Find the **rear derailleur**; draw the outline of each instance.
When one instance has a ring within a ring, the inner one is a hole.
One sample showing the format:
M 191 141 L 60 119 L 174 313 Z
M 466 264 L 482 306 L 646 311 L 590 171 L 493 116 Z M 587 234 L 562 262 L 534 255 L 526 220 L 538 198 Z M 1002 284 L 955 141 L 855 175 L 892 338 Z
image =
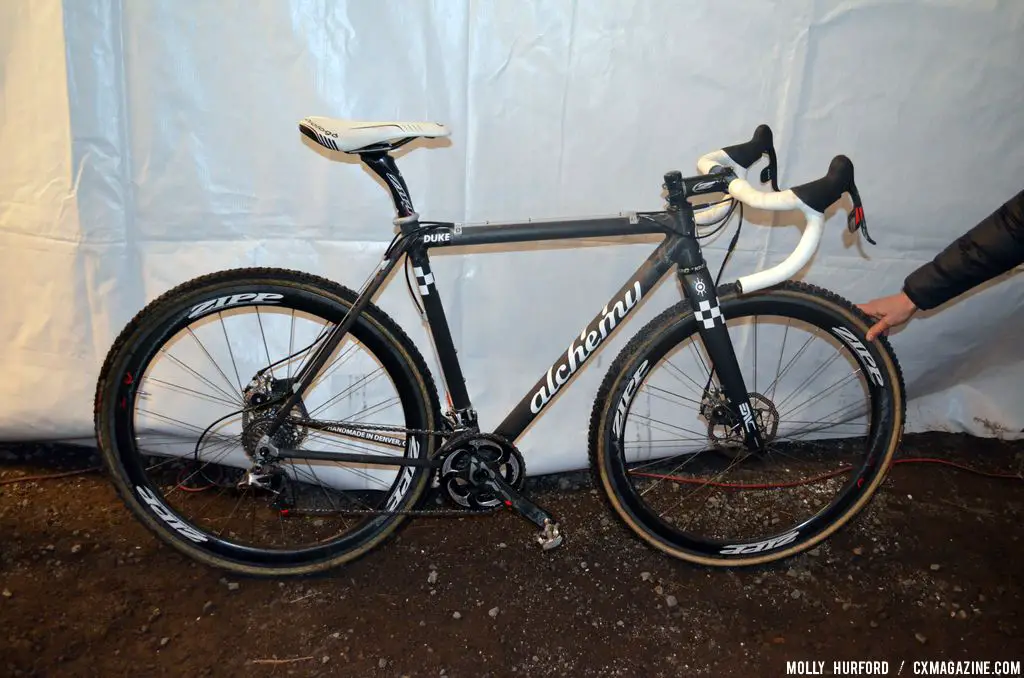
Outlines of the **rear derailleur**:
M 438 483 L 450 501 L 463 508 L 478 511 L 492 510 L 503 504 L 540 528 L 536 538 L 542 549 L 549 550 L 561 545 L 563 536 L 554 517 L 521 494 L 525 477 L 525 462 L 520 452 L 511 442 L 498 435 L 478 432 L 465 432 L 449 440 L 438 453 L 443 462 L 438 472 Z

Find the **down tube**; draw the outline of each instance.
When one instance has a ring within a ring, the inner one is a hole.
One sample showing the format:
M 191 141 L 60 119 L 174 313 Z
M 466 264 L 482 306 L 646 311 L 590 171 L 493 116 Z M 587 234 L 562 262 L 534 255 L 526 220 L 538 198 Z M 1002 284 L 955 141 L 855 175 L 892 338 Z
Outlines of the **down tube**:
M 588 326 L 574 339 L 556 361 L 493 432 L 514 442 L 561 390 L 567 386 L 582 366 L 614 331 L 675 263 L 684 245 L 684 240 L 678 236 L 670 235 L 656 248 L 630 279 L 592 320 Z

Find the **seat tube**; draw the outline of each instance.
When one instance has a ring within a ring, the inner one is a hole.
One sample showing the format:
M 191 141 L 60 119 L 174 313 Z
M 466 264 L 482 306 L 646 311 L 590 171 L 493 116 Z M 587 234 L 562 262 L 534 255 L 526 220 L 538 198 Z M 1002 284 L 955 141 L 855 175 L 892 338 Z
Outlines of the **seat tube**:
M 458 423 L 465 426 L 477 426 L 477 417 L 472 408 L 465 382 L 444 309 L 435 285 L 426 249 L 417 236 L 413 235 L 419 223 L 406 183 L 400 172 L 394 159 L 386 150 L 360 153 L 361 160 L 384 181 L 391 195 L 397 214 L 394 222 L 404 235 L 417 238 L 406 254 L 412 263 L 430 334 L 442 368 L 442 376 L 451 400 L 453 415 Z
M 476 425 L 476 416 L 473 411 L 454 343 L 441 299 L 435 284 L 426 248 L 417 243 L 408 253 L 414 272 L 419 294 L 423 304 L 428 323 L 428 328 L 438 355 L 447 389 L 452 401 L 454 413 L 461 423 L 468 425 Z

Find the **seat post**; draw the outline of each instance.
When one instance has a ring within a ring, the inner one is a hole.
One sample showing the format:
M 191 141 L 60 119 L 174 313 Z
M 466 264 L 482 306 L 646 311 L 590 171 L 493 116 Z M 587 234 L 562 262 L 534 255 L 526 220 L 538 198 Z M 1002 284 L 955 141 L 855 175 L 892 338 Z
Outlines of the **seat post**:
M 409 193 L 407 185 L 398 168 L 394 158 L 390 155 L 389 150 L 370 151 L 359 153 L 360 159 L 384 181 L 390 193 L 398 215 L 395 223 L 401 226 L 414 223 L 418 220 L 418 215 L 415 211 Z

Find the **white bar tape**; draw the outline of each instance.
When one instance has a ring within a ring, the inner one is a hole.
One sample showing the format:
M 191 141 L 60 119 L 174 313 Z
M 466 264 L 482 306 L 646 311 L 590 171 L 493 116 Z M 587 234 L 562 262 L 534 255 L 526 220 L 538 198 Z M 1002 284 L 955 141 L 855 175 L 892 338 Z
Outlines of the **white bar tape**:
M 819 244 L 823 228 L 823 218 L 820 214 L 814 213 L 808 216 L 806 228 L 803 235 L 792 253 L 781 263 L 768 269 L 756 272 L 738 279 L 742 292 L 747 293 L 770 287 L 793 277 L 813 256 Z
M 723 150 L 717 150 L 701 157 L 697 162 L 698 171 L 706 175 L 716 165 L 731 168 L 737 176 L 728 186 L 728 193 L 738 201 L 753 208 L 774 211 L 801 210 L 807 221 L 806 228 L 795 249 L 786 259 L 776 266 L 741 277 L 737 280 L 743 292 L 747 293 L 770 287 L 791 278 L 802 269 L 813 256 L 819 244 L 823 228 L 823 214 L 812 209 L 802 202 L 792 190 L 766 192 L 755 189 L 746 179 L 747 170 L 735 164 Z M 724 214 L 730 205 L 724 203 L 702 213 L 698 223 L 710 222 Z
M 702 174 L 708 174 L 715 165 L 720 165 L 727 168 L 731 168 L 738 177 L 746 177 L 747 170 L 735 164 L 729 156 L 722 150 L 716 150 L 703 156 L 698 159 L 697 166 L 698 172 Z

